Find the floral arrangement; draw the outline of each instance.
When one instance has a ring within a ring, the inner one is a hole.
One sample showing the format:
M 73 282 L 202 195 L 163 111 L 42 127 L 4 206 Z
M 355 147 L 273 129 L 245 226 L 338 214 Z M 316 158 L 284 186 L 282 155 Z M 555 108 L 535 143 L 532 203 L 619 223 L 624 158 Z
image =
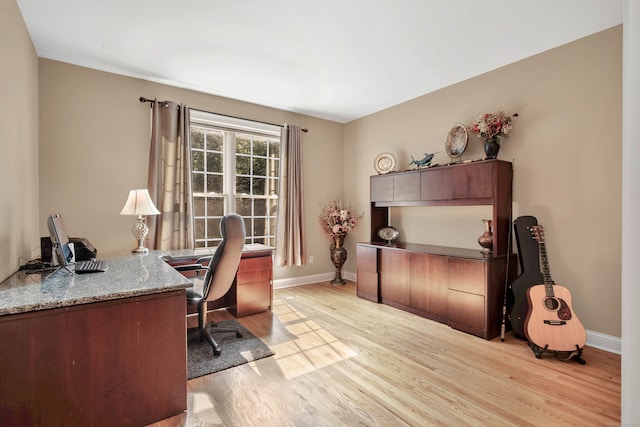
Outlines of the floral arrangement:
M 348 203 L 333 200 L 325 204 L 319 216 L 319 221 L 325 232 L 331 237 L 338 235 L 348 235 L 357 224 L 359 219 L 362 218 L 362 214 L 357 214 L 353 212 Z
M 499 109 L 493 113 L 486 113 L 481 115 L 476 118 L 473 124 L 469 129 L 477 134 L 481 138 L 487 141 L 489 140 L 493 140 L 497 142 L 504 136 L 508 135 L 512 129 L 512 117 L 517 117 L 518 113 L 511 115 L 513 116 L 506 115 L 503 109 Z

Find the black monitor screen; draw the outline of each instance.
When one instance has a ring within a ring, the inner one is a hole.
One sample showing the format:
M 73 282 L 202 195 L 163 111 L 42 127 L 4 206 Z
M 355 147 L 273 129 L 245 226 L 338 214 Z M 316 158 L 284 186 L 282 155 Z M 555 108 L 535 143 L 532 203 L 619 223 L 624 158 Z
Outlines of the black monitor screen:
M 71 261 L 73 254 L 69 246 L 69 239 L 62 218 L 59 214 L 51 214 L 48 220 L 48 225 L 50 236 L 58 262 L 62 266 L 67 267 Z

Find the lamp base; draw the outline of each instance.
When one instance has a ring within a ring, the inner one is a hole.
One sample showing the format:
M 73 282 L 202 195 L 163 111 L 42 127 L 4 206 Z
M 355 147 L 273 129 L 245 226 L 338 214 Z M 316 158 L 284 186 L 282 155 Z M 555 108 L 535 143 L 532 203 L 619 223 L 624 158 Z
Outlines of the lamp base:
M 149 253 L 149 249 L 144 247 L 144 240 L 148 232 L 148 226 L 145 224 L 143 215 L 138 215 L 137 221 L 132 229 L 132 233 L 136 239 L 138 243 L 138 247 L 133 249 L 131 253 L 136 254 L 146 255 Z
M 135 248 L 132 250 L 132 254 L 144 255 L 148 255 L 149 253 L 149 249 L 144 247 L 137 247 L 139 248 Z

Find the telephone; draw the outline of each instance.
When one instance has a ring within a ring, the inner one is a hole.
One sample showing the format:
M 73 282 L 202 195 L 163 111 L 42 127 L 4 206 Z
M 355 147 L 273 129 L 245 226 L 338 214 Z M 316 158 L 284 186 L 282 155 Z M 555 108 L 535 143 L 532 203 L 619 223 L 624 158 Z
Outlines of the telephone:
M 88 260 L 97 257 L 97 250 L 86 238 L 74 237 L 69 237 L 69 243 L 73 243 L 76 261 Z M 44 262 L 50 263 L 52 259 L 52 245 L 50 237 L 41 237 L 41 261 Z

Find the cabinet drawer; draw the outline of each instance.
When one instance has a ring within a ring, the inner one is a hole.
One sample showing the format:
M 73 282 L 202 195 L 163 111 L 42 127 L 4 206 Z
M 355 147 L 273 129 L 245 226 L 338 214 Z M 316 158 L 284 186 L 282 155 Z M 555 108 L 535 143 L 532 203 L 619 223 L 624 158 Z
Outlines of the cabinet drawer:
M 449 274 L 449 289 L 461 291 L 481 295 L 486 295 L 486 262 L 482 260 L 475 260 L 459 258 L 448 258 Z
M 247 271 L 256 270 L 271 269 L 272 265 L 271 256 L 258 256 L 260 257 L 242 258 L 239 264 L 238 271 Z
M 271 281 L 272 271 L 273 270 L 267 269 L 263 270 L 245 271 L 238 271 L 236 276 L 238 284 L 242 284 L 263 281 Z
M 248 284 L 237 284 L 237 304 L 233 313 L 236 317 L 240 317 L 270 310 L 271 308 L 271 294 L 272 290 L 270 281 L 264 282 L 256 282 Z

